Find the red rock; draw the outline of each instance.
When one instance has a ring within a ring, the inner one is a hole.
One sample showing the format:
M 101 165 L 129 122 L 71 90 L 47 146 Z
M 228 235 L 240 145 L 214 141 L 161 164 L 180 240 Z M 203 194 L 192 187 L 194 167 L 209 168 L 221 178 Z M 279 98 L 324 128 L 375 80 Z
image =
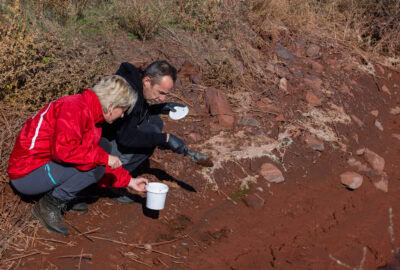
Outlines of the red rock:
M 201 136 L 197 133 L 189 133 L 188 135 L 190 139 L 194 142 L 199 142 L 201 140 Z
M 369 113 L 372 113 L 370 114 L 376 117 L 379 115 L 379 111 L 377 110 L 373 110 Z
M 274 165 L 270 163 L 263 163 L 259 172 L 268 182 L 279 183 L 284 181 L 284 178 L 280 170 Z
M 382 122 L 380 122 L 377 120 L 376 119 L 374 125 L 381 131 L 385 130 L 384 129 L 381 123 Z
M 366 148 L 361 148 L 357 150 L 356 151 L 356 155 L 360 155 L 359 156 L 364 154 Z
M 373 169 L 381 172 L 384 170 L 385 162 L 385 160 L 380 156 L 374 152 L 366 148 L 364 154 L 364 156 L 367 161 L 371 166 Z
M 243 198 L 242 197 L 243 202 L 250 208 L 254 208 L 255 209 L 260 210 L 264 208 L 265 200 L 260 197 L 259 195 L 255 194 L 250 194 Z
M 324 66 L 318 62 L 316 61 L 310 60 L 310 64 L 312 69 L 316 72 L 318 73 L 322 73 L 324 69 Z
M 307 91 L 306 96 L 306 100 L 309 104 L 310 105 L 314 107 L 321 106 L 322 104 L 321 100 L 313 93 L 311 91 Z
M 391 114 L 396 115 L 400 114 L 400 107 L 396 106 L 395 108 L 391 108 L 390 111 Z
M 321 90 L 322 85 L 323 81 L 319 78 L 314 76 L 311 76 L 306 78 L 305 77 L 304 81 L 307 85 L 318 92 L 322 91 Z
M 314 136 L 310 134 L 307 134 L 304 140 L 307 145 L 313 149 L 317 151 L 318 151 L 322 152 L 324 149 L 324 143 L 320 140 Z
M 385 85 L 383 85 L 381 89 L 383 89 L 381 90 L 389 95 L 391 95 L 389 88 Z
M 306 55 L 313 58 L 318 56 L 320 51 L 320 47 L 314 44 L 312 44 L 307 48 L 306 53 Z
M 400 134 L 397 134 L 395 133 L 391 135 L 393 136 L 393 137 L 399 140 L 400 140 Z
M 350 159 L 346 162 L 352 167 L 355 167 L 358 171 L 359 172 L 370 172 L 371 170 L 368 166 L 362 163 L 354 158 L 348 158 Z
M 285 116 L 284 118 L 283 114 L 278 115 L 275 119 L 275 121 L 284 122 L 286 121 Z
M 382 172 L 382 173 L 376 176 L 372 176 L 372 181 L 375 187 L 379 190 L 386 192 L 388 192 L 388 178 L 386 173 L 384 172 Z
M 280 89 L 284 90 L 286 93 L 288 88 L 288 83 L 286 78 L 281 78 L 280 81 L 279 85 Z
M 347 188 L 351 189 L 355 189 L 359 188 L 362 184 L 363 182 L 363 178 L 360 174 L 353 172 L 345 172 L 340 175 L 340 179 L 342 184 L 346 186 Z
M 232 128 L 234 124 L 234 118 L 232 110 L 230 105 L 223 92 L 220 91 L 214 88 L 208 88 L 205 93 L 206 104 L 207 104 L 209 112 L 213 115 L 217 115 L 220 125 L 221 125 L 225 127 Z
M 352 114 L 351 117 L 354 122 L 360 127 L 362 127 L 364 125 L 362 121 L 356 116 Z

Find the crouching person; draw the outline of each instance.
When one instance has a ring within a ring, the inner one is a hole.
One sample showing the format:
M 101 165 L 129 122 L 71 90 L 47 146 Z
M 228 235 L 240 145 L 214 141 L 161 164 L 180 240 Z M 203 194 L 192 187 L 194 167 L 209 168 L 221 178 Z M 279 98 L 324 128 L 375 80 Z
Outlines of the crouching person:
M 11 180 L 11 185 L 19 192 L 27 196 L 44 194 L 32 209 L 32 213 L 47 230 L 66 236 L 70 233 L 62 220 L 62 211 L 68 202 L 74 199 L 77 193 L 90 185 L 99 181 L 106 174 L 115 176 L 119 186 L 130 187 L 142 193 L 148 181 L 143 178 L 131 178 L 128 171 L 122 168 L 120 158 L 109 154 L 112 146 L 105 140 L 101 140 L 101 128 L 103 121 L 110 123 L 130 112 L 137 100 L 137 96 L 125 79 L 116 75 L 104 77 L 92 90 L 87 89 L 81 94 L 63 97 L 48 104 L 26 122 L 16 140 L 8 165 L 8 173 Z

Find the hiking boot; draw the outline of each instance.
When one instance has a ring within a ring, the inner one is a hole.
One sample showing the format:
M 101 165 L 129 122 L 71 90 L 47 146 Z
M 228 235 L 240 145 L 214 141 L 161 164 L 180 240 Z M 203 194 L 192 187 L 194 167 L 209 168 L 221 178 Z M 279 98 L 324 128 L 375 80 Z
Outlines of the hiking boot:
M 129 192 L 124 188 L 112 188 L 110 189 L 111 193 L 111 196 L 110 196 L 113 201 L 123 204 L 130 204 L 134 202 L 135 202 L 134 194 L 133 194 Z
M 74 212 L 80 214 L 86 214 L 88 211 L 88 204 L 85 202 L 80 202 L 73 204 L 69 211 L 72 212 Z
M 56 233 L 65 236 L 69 235 L 69 230 L 63 222 L 61 213 L 63 208 L 65 208 L 66 202 L 54 197 L 50 193 L 46 193 L 34 206 L 31 211 L 32 213 L 48 231 Z

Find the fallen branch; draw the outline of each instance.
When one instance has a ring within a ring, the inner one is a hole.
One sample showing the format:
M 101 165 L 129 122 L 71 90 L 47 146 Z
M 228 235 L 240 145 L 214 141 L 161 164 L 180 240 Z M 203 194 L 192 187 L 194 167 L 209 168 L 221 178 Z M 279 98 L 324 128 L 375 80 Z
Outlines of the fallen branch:
M 8 259 L 4 260 L 4 262 L 12 261 L 20 259 L 31 256 L 39 254 L 44 254 L 46 255 L 50 253 L 45 253 L 40 251 L 36 251 L 34 252 L 33 252 L 29 254 L 23 255 Z
M 78 270 L 80 270 L 81 263 L 83 255 L 83 247 L 81 250 L 80 258 L 79 256 Z
M 77 258 L 88 259 L 92 259 L 93 255 L 92 254 L 88 254 L 82 253 L 78 255 L 67 255 L 56 257 L 57 258 Z
M 90 238 L 90 237 L 85 234 L 87 233 L 82 232 L 76 227 L 71 223 L 65 220 L 65 222 L 71 226 L 73 228 L 80 234 L 77 235 L 81 235 L 88 239 L 89 241 L 94 242 L 94 240 Z

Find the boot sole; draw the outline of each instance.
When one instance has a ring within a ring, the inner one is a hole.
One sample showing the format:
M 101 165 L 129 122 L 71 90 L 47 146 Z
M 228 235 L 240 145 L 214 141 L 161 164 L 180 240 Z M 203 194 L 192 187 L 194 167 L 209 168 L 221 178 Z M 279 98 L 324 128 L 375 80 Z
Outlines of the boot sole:
M 56 233 L 63 236 L 68 236 L 69 234 L 69 232 L 65 233 L 55 230 L 44 221 L 46 220 L 42 219 L 42 218 L 36 209 L 37 204 L 32 208 L 31 212 L 35 218 L 37 218 L 44 228 L 48 231 L 54 233 Z

